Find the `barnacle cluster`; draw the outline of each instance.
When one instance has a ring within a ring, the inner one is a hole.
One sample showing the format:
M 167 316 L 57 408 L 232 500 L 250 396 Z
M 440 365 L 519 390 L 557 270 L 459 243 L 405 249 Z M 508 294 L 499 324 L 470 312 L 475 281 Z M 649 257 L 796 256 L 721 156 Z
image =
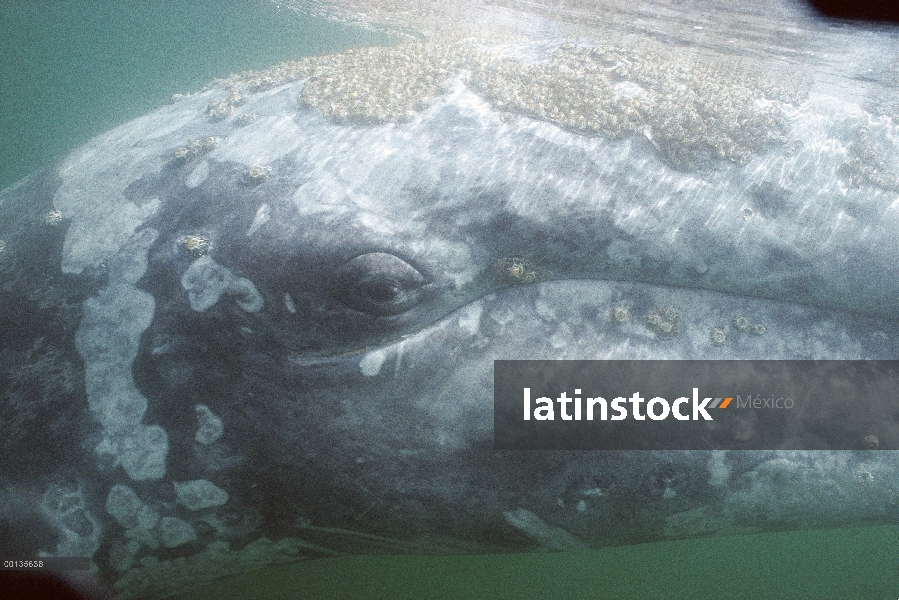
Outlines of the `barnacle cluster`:
M 757 335 L 763 335 L 767 330 L 766 326 L 760 323 L 754 324 L 747 318 L 743 316 L 735 316 L 732 321 L 734 328 L 743 333 L 751 333 Z
M 642 134 L 649 138 L 664 157 L 677 168 L 691 168 L 706 157 L 727 159 L 742 165 L 749 161 L 755 151 L 785 140 L 786 119 L 774 95 L 782 95 L 749 76 L 729 77 L 704 64 L 683 65 L 656 52 L 609 47 L 585 47 L 563 43 L 547 61 L 524 65 L 507 58 L 480 61 L 473 72 L 472 85 L 501 109 L 550 121 L 573 130 L 615 138 L 632 134 Z
M 55 226 L 61 223 L 63 218 L 62 213 L 58 210 L 54 209 L 46 212 L 43 216 L 44 223 L 51 226 Z
M 461 44 L 414 42 L 394 47 L 377 47 L 351 50 L 343 54 L 326 57 L 315 67 L 298 98 L 301 104 L 320 109 L 326 118 L 338 123 L 365 124 L 406 121 L 431 104 L 443 84 L 471 62 L 469 48 Z
M 626 324 L 632 322 L 632 314 L 629 303 L 621 302 L 614 305 L 610 310 L 609 315 L 609 319 L 612 323 L 619 324 Z
M 899 122 L 899 98 L 892 89 L 899 87 L 899 82 L 886 88 L 881 89 L 879 93 L 874 91 L 874 97 L 870 99 L 866 109 L 874 115 L 881 115 L 889 117 L 894 124 Z
M 500 283 L 516 285 L 522 285 L 535 283 L 541 280 L 544 275 L 543 270 L 532 261 L 521 257 L 508 257 L 499 259 L 495 264 L 495 274 L 496 278 Z
M 234 110 L 230 103 L 226 100 L 217 100 L 208 102 L 207 110 L 207 114 L 210 119 L 215 122 L 223 120 L 231 116 Z
M 183 238 L 182 239 L 181 243 L 184 249 L 194 258 L 198 258 L 208 253 L 210 246 L 210 242 L 208 238 L 198 235 L 188 235 Z
M 709 335 L 709 340 L 712 345 L 717 346 L 723 346 L 726 342 L 726 334 L 724 330 L 720 328 L 713 328 Z
M 217 147 L 221 143 L 221 138 L 210 136 L 200 139 L 189 139 L 185 144 L 174 151 L 173 156 L 176 161 L 181 161 L 186 162 L 198 156 L 208 153 Z
M 268 90 L 290 82 L 306 78 L 311 75 L 316 58 L 306 58 L 295 61 L 285 61 L 261 70 L 254 70 L 233 74 L 226 78 L 215 79 L 205 86 L 204 91 L 215 89 L 239 89 L 248 95 Z
M 232 115 L 235 107 L 241 106 L 247 102 L 248 96 L 240 91 L 236 88 L 230 88 L 228 91 L 229 95 L 228 99 L 209 101 L 207 108 L 207 115 L 213 122 L 224 120 Z
M 643 323 L 646 328 L 661 338 L 669 338 L 674 336 L 680 331 L 681 323 L 681 313 L 675 308 L 667 305 L 649 311 L 643 318 Z
M 249 167 L 244 174 L 244 181 L 249 184 L 254 185 L 260 183 L 269 177 L 273 172 L 272 166 L 264 165 L 260 165 L 256 164 Z
M 232 88 L 228 89 L 229 95 L 228 101 L 231 106 L 236 107 L 241 106 L 249 100 L 249 96 L 241 92 L 236 88 Z
M 250 93 L 299 79 L 307 79 L 299 96 L 300 104 L 320 109 L 326 118 L 338 123 L 363 125 L 407 120 L 432 102 L 450 78 L 463 73 L 469 86 L 490 102 L 501 115 L 522 115 L 551 122 L 579 133 L 616 138 L 631 135 L 645 135 L 669 163 L 686 170 L 711 159 L 725 159 L 743 165 L 768 145 L 786 142 L 784 104 L 802 102 L 805 92 L 776 87 L 744 68 L 736 69 L 715 60 L 684 61 L 672 51 L 669 55 L 637 47 L 590 47 L 564 43 L 542 62 L 526 63 L 468 40 L 434 39 L 424 42 L 412 42 L 391 47 L 374 47 L 280 64 L 264 71 L 246 72 L 209 84 Z
M 258 114 L 251 112 L 247 112 L 239 115 L 234 118 L 233 123 L 237 126 L 242 127 L 253 123 L 259 119 Z
M 888 191 L 899 191 L 899 179 L 872 144 L 869 130 L 863 126 L 857 133 L 856 138 L 849 146 L 847 156 L 841 165 L 838 172 L 849 179 L 851 185 L 856 187 L 865 184 L 876 186 Z

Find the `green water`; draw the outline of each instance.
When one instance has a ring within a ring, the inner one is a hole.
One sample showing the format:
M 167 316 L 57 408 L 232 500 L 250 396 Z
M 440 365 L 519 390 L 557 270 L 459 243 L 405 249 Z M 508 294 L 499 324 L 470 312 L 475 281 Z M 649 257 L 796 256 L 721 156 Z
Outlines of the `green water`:
M 391 43 L 387 36 L 279 9 L 271 0 L 168 0 L 164 2 L 93 0 L 0 0 L 0 189 L 60 157 L 93 136 L 169 102 L 172 94 L 196 91 L 211 79 L 246 69 L 263 67 L 288 59 L 340 51 L 353 46 Z
M 752 599 L 867 600 L 899 598 L 899 526 L 883 526 L 819 531 L 787 532 L 674 541 L 569 553 L 434 557 L 414 556 L 358 556 L 316 560 L 258 571 L 218 582 L 198 591 L 180 596 L 181 600 L 232 600 L 254 598 L 262 600 L 345 599 L 500 599 L 543 600 L 558 599 L 673 600 Z

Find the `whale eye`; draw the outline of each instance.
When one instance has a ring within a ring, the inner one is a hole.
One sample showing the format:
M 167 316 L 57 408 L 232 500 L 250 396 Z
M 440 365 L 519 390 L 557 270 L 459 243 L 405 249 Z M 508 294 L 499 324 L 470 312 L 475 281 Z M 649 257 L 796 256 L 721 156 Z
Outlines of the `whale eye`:
M 383 279 L 385 280 L 366 281 L 362 287 L 362 291 L 372 300 L 378 303 L 390 303 L 395 301 L 402 293 L 402 286 L 395 281 L 390 279 Z
M 419 302 L 428 282 L 420 272 L 409 264 L 395 255 L 384 253 L 370 253 L 355 257 L 337 270 L 332 293 L 335 298 L 347 306 L 358 311 L 379 316 L 397 315 L 408 310 Z

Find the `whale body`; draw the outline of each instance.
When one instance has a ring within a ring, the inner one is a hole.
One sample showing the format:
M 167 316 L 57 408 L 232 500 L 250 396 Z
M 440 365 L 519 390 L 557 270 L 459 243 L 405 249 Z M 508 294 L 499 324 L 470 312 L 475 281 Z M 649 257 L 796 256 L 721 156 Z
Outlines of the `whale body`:
M 899 359 L 899 192 L 895 186 L 899 132 L 892 120 L 823 93 L 781 104 L 777 137 L 734 160 L 703 150 L 689 167 L 666 153 L 657 125 L 616 137 L 592 134 L 561 120 L 498 109 L 495 96 L 454 73 L 430 104 L 396 122 L 342 122 L 338 111 L 301 101 L 310 77 L 236 95 L 220 88 L 189 96 L 105 134 L 0 194 L 0 322 L 2 461 L 0 468 L 0 555 L 86 556 L 120 597 L 165 595 L 202 581 L 261 566 L 345 552 L 466 552 L 585 548 L 705 535 L 899 522 L 899 462 L 891 451 L 496 452 L 493 443 L 493 361 L 509 359 Z M 662 306 L 677 311 L 677 335 L 661 335 L 644 319 Z M 896 421 L 879 433 L 885 448 L 899 444 Z M 763 328 L 748 332 L 735 324 L 742 318 Z

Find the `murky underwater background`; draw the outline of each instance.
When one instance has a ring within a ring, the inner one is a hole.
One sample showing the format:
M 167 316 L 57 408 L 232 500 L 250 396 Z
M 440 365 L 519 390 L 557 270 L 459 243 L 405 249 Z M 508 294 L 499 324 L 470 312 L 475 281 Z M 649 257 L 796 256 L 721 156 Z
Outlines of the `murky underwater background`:
M 203 589 L 180 597 L 184 600 L 226 600 L 242 598 L 289 599 L 414 599 L 475 598 L 535 600 L 592 598 L 621 600 L 792 599 L 872 599 L 899 598 L 899 528 L 890 526 L 736 536 L 664 542 L 578 552 L 461 556 L 354 556 L 317 560 L 260 571 L 218 582 Z
M 392 39 L 384 34 L 298 13 L 278 6 L 269 0 L 167 0 L 163 2 L 115 2 L 107 0 L 0 0 L 0 171 L 0 190 L 56 159 L 94 136 L 170 102 L 173 94 L 196 92 L 212 79 L 243 70 L 262 68 L 284 60 L 336 52 L 352 47 L 392 43 Z
M 196 91 L 213 78 L 290 59 L 339 51 L 349 47 L 392 43 L 397 39 L 384 33 L 298 13 L 269 0 L 168 0 L 164 2 L 116 2 L 97 0 L 43 1 L 3 1 L 0 11 L 0 189 L 58 158 L 93 136 L 168 102 L 172 94 Z M 667 542 L 580 552 L 461 556 L 349 556 L 307 561 L 230 578 L 187 595 L 183 599 L 274 598 L 584 598 L 899 598 L 899 526 L 763 534 Z M 696 31 L 705 26 L 686 19 L 677 26 Z M 867 49 L 857 50 L 859 62 L 866 60 Z M 866 80 L 859 77 L 857 90 L 864 90 Z M 874 67 L 872 78 L 884 72 Z

